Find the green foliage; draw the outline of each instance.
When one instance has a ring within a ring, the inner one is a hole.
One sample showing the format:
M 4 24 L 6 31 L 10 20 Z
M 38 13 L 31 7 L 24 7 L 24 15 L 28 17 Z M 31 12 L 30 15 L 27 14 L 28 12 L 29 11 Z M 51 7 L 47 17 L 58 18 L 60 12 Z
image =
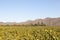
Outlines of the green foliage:
M 28 26 L 19 26 L 21 27 L 17 26 L 9 26 L 5 25 L 7 26 L 0 26 L 0 40 L 60 40 L 60 31 L 59 33 L 60 27 L 59 28 L 57 27 L 47 27 L 35 26 L 37 27 L 30 26 L 26 27 Z

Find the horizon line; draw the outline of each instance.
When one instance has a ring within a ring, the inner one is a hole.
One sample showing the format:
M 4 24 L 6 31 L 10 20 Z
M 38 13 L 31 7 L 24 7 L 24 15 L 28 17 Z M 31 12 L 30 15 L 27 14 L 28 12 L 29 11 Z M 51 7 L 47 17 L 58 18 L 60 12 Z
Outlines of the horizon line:
M 28 21 L 32 21 L 37 19 L 41 19 L 52 18 L 60 18 L 60 17 L 47 17 L 43 18 L 40 18 L 32 19 L 21 21 L 0 21 L 0 22 L 5 23 L 10 22 L 13 23 L 11 22 L 19 23 Z

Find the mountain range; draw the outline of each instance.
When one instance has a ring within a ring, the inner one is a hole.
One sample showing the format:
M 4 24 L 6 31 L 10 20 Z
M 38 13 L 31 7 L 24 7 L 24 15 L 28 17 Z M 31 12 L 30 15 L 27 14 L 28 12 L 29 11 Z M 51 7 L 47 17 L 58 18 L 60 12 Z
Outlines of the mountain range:
M 40 23 L 39 24 L 43 23 L 48 26 L 60 26 L 60 17 L 56 18 L 52 18 L 46 17 L 48 18 L 41 19 L 29 20 L 25 22 L 15 23 L 17 22 L 9 22 L 3 23 L 5 22 L 0 22 L 0 25 L 29 25 L 34 24 L 32 25 L 36 24 Z

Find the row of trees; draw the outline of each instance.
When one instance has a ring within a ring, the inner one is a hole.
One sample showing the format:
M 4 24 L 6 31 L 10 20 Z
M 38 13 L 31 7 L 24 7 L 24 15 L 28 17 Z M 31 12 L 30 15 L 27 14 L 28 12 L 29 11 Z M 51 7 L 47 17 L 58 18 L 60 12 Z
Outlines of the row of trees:
M 46 24 L 42 22 L 40 24 L 39 22 L 35 24 L 30 23 L 32 24 L 30 25 L 37 26 L 46 26 Z

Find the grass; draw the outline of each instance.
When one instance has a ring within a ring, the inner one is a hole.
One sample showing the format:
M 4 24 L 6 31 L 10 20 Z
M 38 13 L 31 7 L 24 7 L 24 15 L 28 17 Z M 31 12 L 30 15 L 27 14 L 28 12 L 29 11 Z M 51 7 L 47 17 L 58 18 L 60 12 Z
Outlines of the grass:
M 60 27 L 56 26 L 58 27 L 52 26 L 15 26 L 17 25 L 13 26 L 7 26 L 9 25 L 5 26 L 0 26 L 0 40 L 60 40 Z

